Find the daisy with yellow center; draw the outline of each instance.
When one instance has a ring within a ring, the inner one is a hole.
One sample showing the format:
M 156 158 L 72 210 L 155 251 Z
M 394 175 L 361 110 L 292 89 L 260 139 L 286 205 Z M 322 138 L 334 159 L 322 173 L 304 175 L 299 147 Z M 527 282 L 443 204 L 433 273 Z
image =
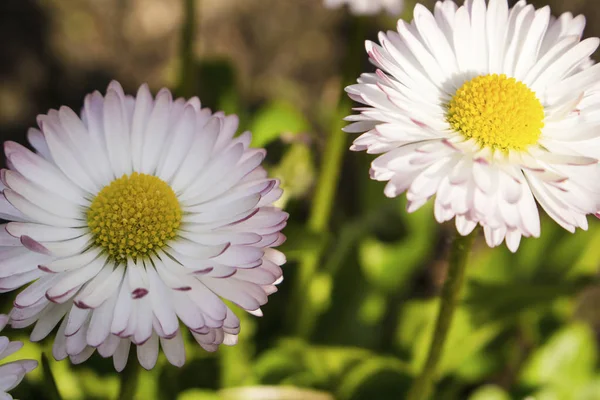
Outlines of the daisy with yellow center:
M 177 197 L 168 184 L 154 176 L 143 174 L 134 173 L 129 176 L 125 175 L 115 180 L 101 190 L 92 201 L 87 213 L 87 224 L 94 237 L 96 245 L 101 246 L 116 262 L 146 257 L 156 249 L 162 248 L 166 242 L 175 238 L 181 222 L 181 209 Z
M 511 150 L 524 150 L 529 146 L 537 143 L 544 123 L 544 109 L 540 102 L 532 91 L 524 84 L 504 75 L 493 74 L 476 77 L 462 85 L 455 93 L 448 105 L 447 120 L 453 130 L 461 133 L 465 138 L 475 140 L 480 147 L 486 147 L 507 152 Z
M 367 42 L 366 46 L 371 62 L 378 68 L 376 73 L 365 73 L 347 91 L 352 99 L 365 105 L 346 120 L 354 122 L 344 130 L 364 133 L 355 140 L 351 150 L 382 154 L 372 162 L 371 177 L 386 182 L 385 195 L 395 197 L 406 191 L 410 213 L 434 197 L 435 217 L 440 223 L 454 218 L 459 233 L 466 236 L 478 225 L 482 225 L 488 246 L 496 246 L 505 241 L 510 251 L 517 251 L 521 237 L 541 235 L 537 203 L 561 226 L 572 232 L 577 228 L 587 229 L 586 215 L 597 213 L 600 207 L 600 120 L 598 116 L 600 69 L 589 59 L 600 43 L 597 38 L 581 40 L 585 19 L 566 13 L 557 18 L 551 16 L 549 7 L 537 9 L 522 0 L 510 9 L 506 0 L 468 0 L 460 7 L 452 1 L 437 1 L 433 14 L 420 4 L 415 7 L 413 22 L 398 21 L 398 30 L 379 34 L 379 44 Z
M 96 92 L 87 97 L 80 117 L 66 107 L 38 117 L 39 129 L 30 130 L 28 138 L 35 152 L 13 142 L 4 143 L 8 169 L 1 172 L 0 217 L 11 222 L 0 226 L 0 291 L 5 292 L 30 284 L 17 295 L 9 319 L 13 329 L 34 325 L 30 340 L 41 341 L 58 325 L 53 351 L 55 359 L 70 358 L 73 363 L 83 362 L 97 350 L 102 357 L 113 357 L 116 370 L 124 369 L 132 342 L 136 346 L 139 363 L 148 370 L 156 364 L 160 345 L 170 363 L 181 367 L 185 361 L 185 350 L 180 325 L 187 327 L 200 346 L 212 352 L 221 344 L 234 345 L 240 330 L 240 321 L 222 299 L 228 300 L 255 315 L 261 316 L 261 308 L 282 278 L 283 254 L 274 249 L 286 239 L 281 233 L 288 215 L 271 204 L 281 196 L 278 180 L 269 179 L 261 164 L 266 151 L 249 148 L 251 136 L 248 131 L 234 138 L 239 119 L 202 108 L 198 99 L 172 99 L 170 91 L 162 89 L 154 99 L 144 84 L 135 97 L 125 95 L 119 83 L 112 82 L 104 96 Z

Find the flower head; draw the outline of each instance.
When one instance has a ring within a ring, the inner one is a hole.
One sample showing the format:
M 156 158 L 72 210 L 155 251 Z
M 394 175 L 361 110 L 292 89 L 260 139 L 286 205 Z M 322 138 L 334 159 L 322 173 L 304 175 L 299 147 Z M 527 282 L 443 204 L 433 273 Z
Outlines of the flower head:
M 30 372 L 37 367 L 38 362 L 34 360 L 20 360 L 0 365 L 0 398 L 8 400 L 12 399 L 12 396 L 6 392 L 15 388 L 23 379 L 26 373 Z M 19 350 L 23 347 L 23 343 L 18 341 L 10 341 L 6 336 L 0 336 L 0 360 L 10 356 Z M 8 315 L 0 315 L 0 331 L 5 327 L 9 319 Z
M 433 14 L 420 4 L 415 7 L 413 21 L 409 24 L 400 20 L 396 31 L 379 34 L 379 45 L 368 41 L 366 46 L 371 62 L 378 68 L 376 73 L 363 74 L 356 84 L 347 88 L 350 98 L 367 106 L 356 109 L 360 112 L 346 119 L 353 122 L 345 131 L 364 133 L 355 140 L 351 149 L 381 155 L 372 162 L 371 178 L 387 182 L 385 194 L 391 198 L 407 191 L 408 211 L 413 212 L 435 195 L 435 217 L 440 223 L 454 218 L 459 233 L 466 236 L 478 224 L 482 226 L 489 246 L 496 246 L 505 241 L 510 251 L 517 251 L 521 237 L 540 236 L 540 221 L 536 202 L 561 226 L 572 232 L 577 228 L 587 229 L 586 215 L 596 213 L 600 207 L 600 120 L 598 116 L 600 68 L 589 59 L 600 43 L 597 38 L 581 40 L 585 22 L 583 17 L 566 13 L 557 18 L 551 16 L 549 7 L 537 9 L 521 0 L 510 10 L 506 0 L 472 0 L 459 7 L 452 1 L 437 1 Z
M 282 194 L 277 180 L 268 178 L 261 164 L 266 151 L 249 148 L 251 136 L 248 131 L 234 138 L 239 119 L 202 108 L 198 98 L 173 100 L 169 91 L 162 89 L 154 99 L 144 84 L 135 97 L 125 95 L 119 83 L 112 82 L 104 98 L 98 91 L 87 96 L 80 118 L 66 106 L 38 117 L 40 130 L 30 129 L 29 140 L 36 153 L 12 141 L 4 144 L 9 169 L 2 171 L 3 195 L 0 199 L 0 215 L 11 222 L 0 227 L 0 290 L 9 291 L 33 282 L 17 296 L 10 317 L 14 329 L 36 324 L 30 337 L 34 342 L 43 339 L 59 324 L 52 354 L 59 360 L 69 356 L 74 363 L 84 362 L 96 349 L 104 357 L 113 357 L 117 371 L 125 367 L 131 342 L 137 345 L 138 360 L 147 370 L 155 365 L 160 345 L 170 363 L 180 366 L 186 361 L 180 323 L 187 327 L 201 347 L 213 352 L 220 344 L 235 345 L 241 322 L 222 299 L 228 300 L 253 314 L 261 315 L 260 309 L 282 278 L 281 266 L 286 258 L 274 248 L 286 239 L 280 232 L 286 224 L 287 214 L 271 204 Z
M 371 15 L 379 13 L 383 10 L 387 12 L 388 14 L 397 16 L 401 13 L 404 4 L 404 0 L 324 0 L 326 8 L 337 8 L 345 4 L 349 6 L 351 13 L 355 15 Z

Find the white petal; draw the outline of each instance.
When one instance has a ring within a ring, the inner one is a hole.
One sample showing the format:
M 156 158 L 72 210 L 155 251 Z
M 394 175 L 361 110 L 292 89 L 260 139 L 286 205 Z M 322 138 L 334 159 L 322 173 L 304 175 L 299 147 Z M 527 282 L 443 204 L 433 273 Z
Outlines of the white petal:
M 124 107 L 123 100 L 117 92 L 109 90 L 106 95 L 104 103 L 103 115 L 104 133 L 108 155 L 115 176 L 120 177 L 125 174 L 127 175 L 132 172 L 132 163 L 130 149 L 129 123 Z
M 141 366 L 148 370 L 152 369 L 156 363 L 158 355 L 159 345 L 159 339 L 157 335 L 153 334 L 148 341 L 147 341 L 142 345 L 137 346 L 137 355 Z
M 160 344 L 162 347 L 166 357 L 171 364 L 178 367 L 182 367 L 185 363 L 185 349 L 183 339 L 180 331 L 178 330 L 175 337 L 168 339 L 160 338 Z

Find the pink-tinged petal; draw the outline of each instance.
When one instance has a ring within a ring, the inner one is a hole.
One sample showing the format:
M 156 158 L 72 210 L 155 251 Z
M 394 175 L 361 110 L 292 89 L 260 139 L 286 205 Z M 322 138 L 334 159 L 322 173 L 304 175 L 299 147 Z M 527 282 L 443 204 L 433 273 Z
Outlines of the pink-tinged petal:
M 180 331 L 177 329 L 176 335 L 171 339 L 160 338 L 160 344 L 163 350 L 168 361 L 173 365 L 177 367 L 182 367 L 185 363 L 185 359 L 186 361 L 184 342 Z
M 162 282 L 158 274 L 153 268 L 148 268 L 148 275 L 150 287 L 150 301 L 152 306 L 152 310 L 166 336 L 170 336 L 179 330 L 179 322 L 174 307 L 173 307 L 169 298 L 168 289 Z
M 69 293 L 73 290 L 81 286 L 96 276 L 100 272 L 104 265 L 104 261 L 102 258 L 98 258 L 87 265 L 62 274 L 56 283 L 46 292 L 46 296 L 52 301 L 59 299 Z
M 156 363 L 158 357 L 159 343 L 159 339 L 157 335 L 153 334 L 148 341 L 141 345 L 137 347 L 137 356 L 141 366 L 148 370 L 152 369 Z

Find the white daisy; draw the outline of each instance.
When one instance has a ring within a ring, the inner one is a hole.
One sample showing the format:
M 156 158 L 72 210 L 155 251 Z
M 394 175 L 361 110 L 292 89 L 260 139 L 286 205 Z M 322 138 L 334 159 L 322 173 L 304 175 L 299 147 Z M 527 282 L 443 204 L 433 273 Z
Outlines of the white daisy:
M 388 14 L 397 16 L 401 13 L 404 4 L 404 0 L 324 0 L 325 7 L 330 8 L 338 8 L 345 4 L 349 5 L 350 12 L 355 15 L 373 15 L 385 10 Z
M 0 400 L 10 400 L 14 398 L 9 394 L 7 392 L 15 388 L 23 379 L 25 374 L 36 368 L 38 364 L 35 360 L 27 360 L 20 360 L 0 365 Z M 1 360 L 15 353 L 23 347 L 23 343 L 19 341 L 11 341 L 6 337 L 0 335 L 0 360 Z M 5 327 L 9 319 L 8 315 L 0 315 L 0 331 Z
M 600 44 L 598 38 L 580 39 L 585 25 L 584 17 L 566 13 L 557 18 L 551 17 L 549 7 L 537 9 L 521 0 L 510 10 L 505 0 L 468 0 L 460 8 L 452 1 L 437 1 L 433 15 L 422 5 L 415 6 L 413 22 L 398 21 L 398 30 L 379 34 L 379 44 L 367 42 L 366 49 L 378 72 L 362 75 L 357 84 L 347 88 L 350 97 L 367 106 L 357 109 L 360 113 L 346 119 L 355 122 L 344 129 L 349 132 L 363 132 L 350 149 L 381 155 L 372 162 L 371 178 L 388 182 L 384 192 L 392 198 L 407 191 L 408 212 L 413 212 L 435 195 L 435 217 L 440 223 L 454 218 L 460 235 L 468 235 L 478 224 L 483 226 L 488 246 L 497 246 L 505 240 L 510 251 L 516 251 L 522 236 L 540 236 L 540 223 L 536 201 L 556 222 L 569 231 L 587 228 L 586 216 L 599 210 L 600 172 L 597 163 L 600 153 L 600 92 L 596 84 L 600 79 L 600 65 L 591 66 L 590 56 Z
M 113 357 L 116 370 L 124 369 L 131 341 L 136 344 L 139 363 L 148 370 L 156 363 L 160 343 L 169 362 L 180 367 L 186 360 L 179 322 L 185 324 L 201 347 L 213 352 L 220 344 L 235 345 L 240 327 L 239 320 L 220 298 L 225 298 L 256 315 L 281 280 L 285 257 L 275 249 L 286 238 L 280 233 L 289 215 L 271 205 L 282 193 L 277 180 L 268 178 L 261 164 L 266 151 L 248 148 L 252 136 L 248 131 L 234 138 L 239 118 L 201 108 L 198 98 L 174 100 L 165 88 L 153 99 L 146 85 L 141 86 L 136 97 L 126 96 L 118 83 L 112 81 L 104 98 L 98 91 L 87 96 L 80 118 L 66 106 L 38 117 L 39 129 L 29 131 L 29 140 L 37 154 L 14 142 L 4 143 L 9 169 L 2 172 L 4 196 L 0 198 L 0 217 L 12 221 L 0 228 L 0 290 L 9 291 L 33 282 L 17 296 L 10 316 L 13 329 L 35 324 L 30 340 L 41 341 L 60 323 L 52 351 L 56 360 L 69 356 L 74 363 L 84 362 L 96 349 L 104 357 Z

